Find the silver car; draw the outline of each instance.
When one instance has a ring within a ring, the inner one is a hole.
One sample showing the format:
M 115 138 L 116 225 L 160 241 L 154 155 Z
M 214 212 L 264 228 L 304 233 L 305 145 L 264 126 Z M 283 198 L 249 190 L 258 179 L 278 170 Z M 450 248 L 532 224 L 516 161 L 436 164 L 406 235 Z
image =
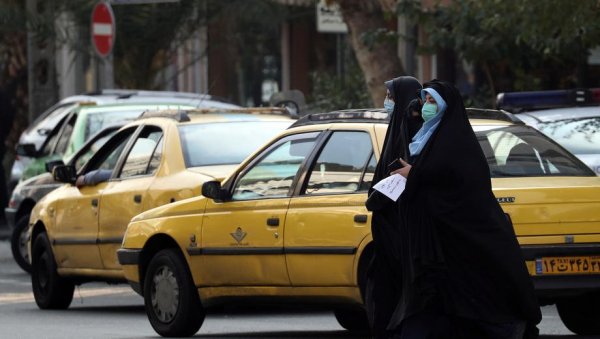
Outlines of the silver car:
M 591 168 L 596 174 L 600 176 L 600 89 L 592 89 L 588 90 L 564 90 L 525 92 L 502 93 L 498 95 L 498 107 L 515 113 L 517 118 L 542 132 L 567 149 Z

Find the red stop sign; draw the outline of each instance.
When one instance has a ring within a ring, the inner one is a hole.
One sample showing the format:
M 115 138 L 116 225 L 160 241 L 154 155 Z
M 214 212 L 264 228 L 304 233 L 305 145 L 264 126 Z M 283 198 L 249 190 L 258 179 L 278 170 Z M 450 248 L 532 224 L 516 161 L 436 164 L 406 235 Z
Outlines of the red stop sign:
M 91 27 L 92 43 L 96 52 L 102 57 L 107 57 L 111 52 L 114 45 L 116 29 L 114 15 L 109 3 L 103 2 L 98 2 L 95 6 L 92 12 L 91 21 Z

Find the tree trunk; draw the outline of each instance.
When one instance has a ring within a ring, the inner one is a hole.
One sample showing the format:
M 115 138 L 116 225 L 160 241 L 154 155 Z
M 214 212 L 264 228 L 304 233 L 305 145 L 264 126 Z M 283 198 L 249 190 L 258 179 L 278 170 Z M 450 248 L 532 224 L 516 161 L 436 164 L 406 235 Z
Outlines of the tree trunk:
M 380 3 L 376 0 L 338 0 L 343 17 L 348 27 L 349 32 L 353 49 L 358 62 L 363 72 L 368 89 L 372 100 L 375 106 L 380 107 L 384 99 L 385 93 L 384 81 L 385 81 L 404 74 L 403 68 L 397 54 L 397 44 L 387 41 L 377 42 L 371 47 L 367 46 L 363 40 L 363 35 L 366 33 L 386 29 L 383 13 Z

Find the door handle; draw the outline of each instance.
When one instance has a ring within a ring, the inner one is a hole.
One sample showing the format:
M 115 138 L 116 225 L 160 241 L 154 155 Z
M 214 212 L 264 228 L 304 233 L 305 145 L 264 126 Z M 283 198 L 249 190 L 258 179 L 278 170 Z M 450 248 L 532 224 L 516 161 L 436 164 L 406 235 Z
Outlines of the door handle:
M 133 199 L 135 203 L 141 203 L 142 199 L 142 198 L 141 194 L 138 194 L 134 195 Z
M 267 218 L 267 225 L 270 226 L 279 226 L 279 218 L 277 217 Z
M 363 214 L 359 214 L 354 216 L 354 221 L 357 223 L 366 223 L 368 219 L 368 216 Z
M 91 200 L 91 205 L 94 207 L 98 207 L 98 200 L 99 199 L 95 198 Z

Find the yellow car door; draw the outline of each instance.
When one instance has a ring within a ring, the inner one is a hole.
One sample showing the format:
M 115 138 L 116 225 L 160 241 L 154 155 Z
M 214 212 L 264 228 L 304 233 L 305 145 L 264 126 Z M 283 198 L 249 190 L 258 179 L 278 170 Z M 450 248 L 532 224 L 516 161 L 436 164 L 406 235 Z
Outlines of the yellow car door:
M 113 171 L 119 158 L 137 127 L 133 127 L 118 132 L 105 143 L 90 159 L 81 169 L 79 179 L 85 178 L 79 187 L 71 186 L 64 186 L 65 191 L 64 198 L 58 199 L 56 211 L 56 228 L 54 246 L 58 266 L 64 268 L 101 269 L 103 265 L 98 245 L 99 227 L 99 214 L 102 208 L 102 193 L 107 187 L 109 177 L 113 175 Z
M 121 269 L 115 252 L 120 248 L 125 230 L 131 218 L 147 209 L 156 206 L 150 206 L 145 203 L 148 188 L 155 179 L 155 175 L 160 163 L 162 152 L 162 130 L 155 126 L 145 126 L 136 136 L 131 148 L 121 157 L 123 162 L 117 164 L 117 173 L 102 193 L 99 217 L 98 245 L 105 269 Z
M 356 283 L 355 269 L 358 250 L 360 245 L 370 233 L 370 216 L 364 204 L 367 197 L 366 193 L 371 183 L 376 164 L 370 134 L 365 131 L 338 131 L 330 132 L 326 141 L 316 160 L 309 166 L 304 187 L 291 200 L 287 216 L 284 248 L 290 278 L 292 286 L 352 286 Z
M 197 252 L 202 258 L 195 267 L 212 285 L 225 286 L 289 286 L 289 281 L 283 249 L 284 241 L 284 230 L 290 197 L 306 158 L 313 148 L 317 139 L 318 133 L 306 133 L 286 137 L 274 143 L 252 161 L 237 177 L 230 188 L 231 196 L 226 202 L 208 201 L 203 219 L 201 245 Z
M 71 185 L 61 187 L 62 192 L 61 197 L 56 203 L 55 236 L 53 240 L 54 246 L 54 253 L 57 264 L 60 268 L 85 268 L 98 269 L 102 268 L 102 264 L 96 241 L 98 232 L 98 210 L 101 193 L 107 183 L 101 183 L 97 185 L 78 187 Z

